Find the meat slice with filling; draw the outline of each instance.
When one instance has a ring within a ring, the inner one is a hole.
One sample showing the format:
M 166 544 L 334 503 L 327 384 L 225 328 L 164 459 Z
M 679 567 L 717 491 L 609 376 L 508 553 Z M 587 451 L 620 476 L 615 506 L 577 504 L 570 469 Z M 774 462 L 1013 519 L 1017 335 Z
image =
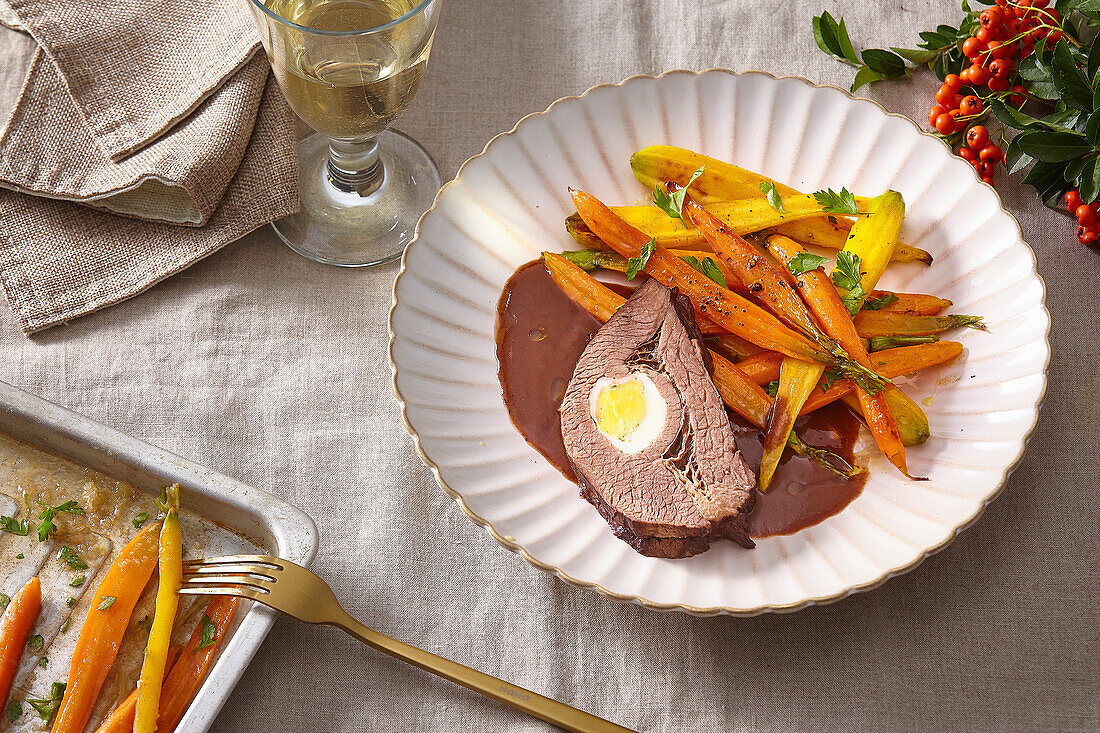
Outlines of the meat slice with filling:
M 747 533 L 747 518 L 755 498 L 755 477 L 738 450 L 728 416 L 706 368 L 708 356 L 687 298 L 653 280 L 647 280 L 595 335 L 579 359 L 560 408 L 563 441 L 585 499 L 595 506 L 620 538 L 644 555 L 680 559 L 703 552 L 718 538 L 728 538 L 750 549 L 754 544 Z

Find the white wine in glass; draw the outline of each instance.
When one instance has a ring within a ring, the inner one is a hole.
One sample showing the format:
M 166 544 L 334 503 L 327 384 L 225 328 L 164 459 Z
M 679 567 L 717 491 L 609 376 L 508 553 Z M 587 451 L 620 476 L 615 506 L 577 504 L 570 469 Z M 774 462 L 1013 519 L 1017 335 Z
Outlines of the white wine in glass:
M 301 212 L 272 224 L 287 245 L 306 256 L 325 263 L 352 266 L 377 264 L 397 257 L 411 238 L 416 221 L 431 203 L 440 184 L 438 171 L 430 157 L 411 139 L 387 129 L 412 101 L 427 65 L 437 18 L 439 0 L 270 0 L 250 0 L 274 72 L 286 99 L 296 114 L 318 134 L 305 139 L 300 147 Z

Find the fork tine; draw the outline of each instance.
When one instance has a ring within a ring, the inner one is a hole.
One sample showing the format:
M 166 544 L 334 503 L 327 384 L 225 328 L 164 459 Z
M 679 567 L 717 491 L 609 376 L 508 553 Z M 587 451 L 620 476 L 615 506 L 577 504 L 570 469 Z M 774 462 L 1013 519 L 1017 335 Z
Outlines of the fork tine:
M 282 569 L 281 561 L 277 558 L 271 556 L 261 555 L 240 554 L 234 555 L 210 558 L 200 558 L 183 562 L 184 567 L 198 567 L 200 566 L 211 567 L 220 565 L 242 563 L 251 563 L 262 564 L 268 566 L 272 569 Z
M 220 575 L 218 576 L 193 576 L 184 578 L 183 587 L 224 586 L 237 586 L 257 589 L 268 594 L 273 581 L 267 581 L 244 575 Z
M 267 565 L 243 564 L 236 564 L 202 565 L 185 566 L 183 571 L 184 577 L 193 577 L 199 575 L 216 575 L 239 574 L 255 575 L 275 582 L 274 570 Z
M 192 596 L 209 595 L 232 596 L 243 597 L 262 602 L 267 603 L 267 593 L 256 591 L 252 589 L 243 587 L 217 586 L 208 586 L 194 587 L 184 586 L 178 591 L 179 595 L 188 595 Z

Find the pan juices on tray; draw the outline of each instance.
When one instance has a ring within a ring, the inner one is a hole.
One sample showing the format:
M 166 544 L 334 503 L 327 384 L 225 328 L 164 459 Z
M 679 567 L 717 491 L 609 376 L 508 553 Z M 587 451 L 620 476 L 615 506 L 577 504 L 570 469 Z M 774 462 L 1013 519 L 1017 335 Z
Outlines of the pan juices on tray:
M 517 406 L 525 397 L 505 383 L 505 401 L 520 432 L 571 477 L 620 538 L 642 554 L 670 558 L 690 557 L 723 537 L 751 549 L 754 537 L 794 533 L 844 509 L 858 494 L 867 477 L 853 450 L 862 424 L 869 435 L 868 449 L 879 451 L 910 480 L 905 450 L 926 441 L 930 427 L 922 409 L 890 380 L 955 359 L 963 351 L 959 343 L 940 340 L 940 334 L 961 326 L 985 329 L 979 316 L 941 314 L 952 303 L 935 295 L 877 290 L 878 280 L 892 262 L 933 263 L 930 254 L 899 241 L 905 206 L 900 194 L 890 190 L 869 198 L 829 189 L 805 195 L 777 181 L 691 151 L 654 145 L 631 156 L 634 176 L 653 191 L 653 206 L 609 207 L 587 192 L 570 191 L 577 211 L 566 219 L 566 229 L 584 249 L 543 255 L 544 272 L 575 307 L 576 329 L 590 328 L 590 341 L 575 358 L 558 409 L 567 471 L 532 434 L 530 418 Z M 533 322 L 508 309 L 532 277 L 519 278 L 522 268 L 504 289 L 497 338 L 507 338 L 509 324 Z M 636 289 L 592 277 L 599 272 L 621 272 Z M 498 348 L 503 384 L 510 356 Z M 553 335 L 570 331 L 556 324 Z

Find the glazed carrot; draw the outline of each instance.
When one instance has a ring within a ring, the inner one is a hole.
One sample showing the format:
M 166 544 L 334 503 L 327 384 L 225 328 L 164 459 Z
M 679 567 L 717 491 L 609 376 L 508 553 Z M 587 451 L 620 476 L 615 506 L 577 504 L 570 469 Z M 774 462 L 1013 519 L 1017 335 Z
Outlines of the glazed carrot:
M 779 379 L 780 369 L 783 356 L 775 352 L 763 351 L 757 354 L 749 356 L 737 362 L 737 367 L 758 385 L 766 385 Z
M 107 675 L 114 661 L 134 607 L 157 564 L 158 537 L 161 523 L 155 522 L 147 525 L 124 547 L 106 573 L 95 594 L 74 650 L 65 693 L 51 733 L 81 733 L 86 726 Z
M 158 588 L 152 624 L 149 635 L 138 685 L 138 698 L 133 733 L 155 733 L 161 692 L 178 602 L 178 592 L 182 583 L 182 535 L 179 517 L 180 497 L 180 487 L 176 483 L 162 492 L 162 504 L 168 508 L 160 531 L 158 564 L 159 576 Z
M 820 266 L 802 273 L 798 280 L 798 286 L 809 305 L 827 333 L 837 340 L 856 361 L 866 367 L 871 368 L 870 358 L 832 281 Z M 903 442 L 897 424 L 882 393 L 872 395 L 861 389 L 857 394 L 866 422 L 880 450 L 902 473 L 908 476 Z M 798 243 L 781 235 L 774 235 L 767 240 L 768 249 L 782 262 L 791 262 L 806 251 Z M 853 227 L 853 238 L 858 237 L 862 226 L 866 225 L 875 233 L 884 227 L 873 214 Z
M 174 664 L 163 685 L 159 715 L 156 729 L 157 733 L 171 733 L 179 723 L 199 688 L 218 649 L 227 634 L 229 625 L 238 603 L 237 597 L 220 596 L 213 599 L 207 607 L 203 617 L 188 641 L 178 661 Z M 205 626 L 207 639 L 203 640 Z
M 0 620 L 0 700 L 6 699 L 19 663 L 28 635 L 36 620 L 41 608 L 41 589 L 39 577 L 35 576 L 28 580 L 10 601 Z
M 772 399 L 757 383 L 750 379 L 734 364 L 712 349 L 710 355 L 712 364 L 711 375 L 716 388 L 726 405 L 754 425 L 763 428 L 773 405 Z M 581 268 L 557 254 L 544 252 L 543 258 L 551 276 L 567 296 L 599 320 L 605 323 L 625 299 L 593 278 Z M 819 463 L 828 469 L 842 475 L 849 476 L 852 468 L 836 455 L 803 443 L 793 431 L 788 438 L 788 446 L 795 452 Z
M 893 378 L 951 361 L 961 355 L 963 348 L 961 343 L 949 341 L 942 341 L 934 343 L 886 350 L 873 353 L 870 357 L 877 370 L 885 376 Z M 805 415 L 856 390 L 856 386 L 850 380 L 842 379 L 835 382 L 825 390 L 816 390 L 807 401 L 801 414 Z
M 132 733 L 133 729 L 138 697 L 138 691 L 136 687 L 120 704 L 116 706 L 96 730 L 95 733 Z M 171 668 L 180 654 L 182 648 L 177 645 L 169 648 L 167 667 Z
M 914 315 L 937 315 L 952 305 L 952 301 L 928 294 L 895 292 L 879 290 L 873 290 L 868 297 L 869 302 L 887 297 L 896 300 L 881 307 L 878 312 Z
M 666 286 L 679 288 L 705 315 L 729 331 L 765 349 L 781 352 L 796 358 L 833 364 L 835 359 L 801 335 L 788 328 L 777 318 L 758 306 L 728 290 L 669 253 L 665 248 L 655 244 L 651 249 L 644 271 Z M 623 221 L 591 195 L 577 190 L 570 191 L 578 211 L 591 230 L 620 254 L 628 258 L 639 257 L 650 242 L 649 238 Z
M 782 234 L 804 244 L 838 251 L 844 247 L 853 222 L 843 217 L 814 217 L 816 218 L 785 222 L 770 229 L 768 233 Z M 897 263 L 920 262 L 926 265 L 932 265 L 933 256 L 927 251 L 899 241 L 890 260 Z
M 937 316 L 925 315 L 910 315 L 902 313 L 862 310 L 855 316 L 855 327 L 862 338 L 872 338 L 880 336 L 913 336 L 937 334 L 959 327 L 968 327 L 980 330 L 986 330 L 982 317 L 959 314 Z
M 892 386 L 884 391 L 883 395 L 897 424 L 902 443 L 906 447 L 924 444 L 930 435 L 929 421 L 923 410 L 907 395 L 899 388 Z M 849 393 L 841 398 L 847 405 L 857 413 L 862 415 L 862 408 L 855 393 Z

